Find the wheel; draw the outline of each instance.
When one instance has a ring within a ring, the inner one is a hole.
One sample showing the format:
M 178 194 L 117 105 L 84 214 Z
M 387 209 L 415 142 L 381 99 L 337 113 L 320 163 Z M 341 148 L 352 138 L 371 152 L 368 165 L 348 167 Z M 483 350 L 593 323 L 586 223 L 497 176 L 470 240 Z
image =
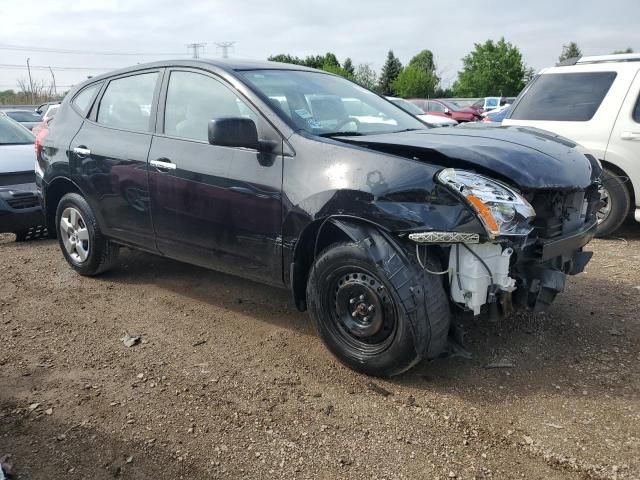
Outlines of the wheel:
M 419 268 L 410 258 L 399 254 L 392 245 L 376 246 L 380 255 L 371 254 L 371 243 L 360 242 L 337 244 L 325 250 L 313 265 L 307 286 L 307 300 L 313 324 L 324 343 L 337 358 L 352 369 L 370 375 L 388 377 L 402 373 L 423 359 L 437 356 L 445 350 L 449 328 L 449 305 L 441 280 Z
M 56 215 L 56 225 L 57 237 L 64 256 L 68 263 L 81 275 L 92 276 L 102 273 L 113 266 L 118 252 L 118 247 L 104 237 L 91 208 L 87 202 L 80 194 L 70 193 L 63 196 L 58 205 Z
M 604 204 L 597 213 L 598 222 L 597 237 L 604 237 L 610 235 L 619 228 L 626 218 L 630 210 L 631 205 L 630 194 L 624 183 L 624 178 L 607 169 L 603 169 L 602 179 L 602 186 L 600 190 L 602 200 Z

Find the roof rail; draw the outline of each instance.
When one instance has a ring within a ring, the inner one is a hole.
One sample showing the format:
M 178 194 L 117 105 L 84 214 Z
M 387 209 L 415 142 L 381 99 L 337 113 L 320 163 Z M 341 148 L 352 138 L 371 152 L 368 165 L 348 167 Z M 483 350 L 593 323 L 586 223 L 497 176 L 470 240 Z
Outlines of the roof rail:
M 574 64 L 602 63 L 613 62 L 627 62 L 640 61 L 640 53 L 630 53 L 628 54 L 617 54 L 594 56 L 584 56 L 578 59 Z

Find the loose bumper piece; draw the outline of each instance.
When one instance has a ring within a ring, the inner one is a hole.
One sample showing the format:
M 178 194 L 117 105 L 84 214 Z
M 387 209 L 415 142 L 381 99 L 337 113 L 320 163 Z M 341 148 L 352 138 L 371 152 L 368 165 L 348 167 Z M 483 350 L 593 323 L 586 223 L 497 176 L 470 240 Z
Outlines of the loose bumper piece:
M 436 243 L 440 244 L 453 243 L 466 243 L 475 244 L 479 243 L 479 235 L 475 233 L 451 232 L 426 232 L 412 233 L 408 235 L 409 239 L 417 243 Z

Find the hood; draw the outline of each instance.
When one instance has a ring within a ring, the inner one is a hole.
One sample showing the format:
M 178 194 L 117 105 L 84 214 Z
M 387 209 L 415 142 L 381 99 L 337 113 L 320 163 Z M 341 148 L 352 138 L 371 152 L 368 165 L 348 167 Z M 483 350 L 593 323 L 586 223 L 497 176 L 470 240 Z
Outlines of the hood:
M 33 144 L 21 144 L 19 145 L 0 145 L 0 174 L 31 171 L 35 171 L 35 153 Z
M 593 183 L 600 174 L 600 167 L 595 159 L 590 160 L 578 146 L 569 140 L 542 130 L 507 126 L 491 126 L 478 124 L 471 127 L 440 128 L 383 134 L 340 138 L 345 141 L 375 150 L 448 167 L 469 169 L 501 178 L 523 189 L 565 189 L 569 190 L 584 189 Z

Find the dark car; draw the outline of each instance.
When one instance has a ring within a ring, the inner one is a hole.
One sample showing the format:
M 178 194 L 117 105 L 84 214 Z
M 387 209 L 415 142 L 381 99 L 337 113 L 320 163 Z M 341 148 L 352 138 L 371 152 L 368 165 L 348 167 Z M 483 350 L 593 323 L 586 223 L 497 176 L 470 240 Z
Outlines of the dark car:
M 451 118 L 459 122 L 469 122 L 481 120 L 481 113 L 475 109 L 470 107 L 461 107 L 452 101 L 440 99 L 415 99 L 408 99 L 420 108 L 426 113 Z
M 30 110 L 10 109 L 2 110 L 6 115 L 19 123 L 28 129 L 31 130 L 43 120 L 41 116 L 37 112 Z
M 344 363 L 367 374 L 390 376 L 404 371 L 424 358 L 435 357 L 445 352 L 452 313 L 465 310 L 497 316 L 508 314 L 512 305 L 542 309 L 564 288 L 566 275 L 582 272 L 592 254 L 581 250 L 595 234 L 600 164 L 566 139 L 518 128 L 432 129 L 389 101 L 341 77 L 304 67 L 267 62 L 189 60 L 160 62 L 132 67 L 88 80 L 68 94 L 44 137 L 38 157 L 38 182 L 48 222 L 69 265 L 82 275 L 97 275 L 113 265 L 119 246 L 132 247 L 289 289 L 297 308 L 310 310 L 312 321 L 327 347 Z
M 34 143 L 34 136 L 30 131 L 0 111 L 0 233 L 15 233 L 17 240 L 26 240 L 43 234 L 44 219 L 36 191 L 34 166 L 35 162 Z

